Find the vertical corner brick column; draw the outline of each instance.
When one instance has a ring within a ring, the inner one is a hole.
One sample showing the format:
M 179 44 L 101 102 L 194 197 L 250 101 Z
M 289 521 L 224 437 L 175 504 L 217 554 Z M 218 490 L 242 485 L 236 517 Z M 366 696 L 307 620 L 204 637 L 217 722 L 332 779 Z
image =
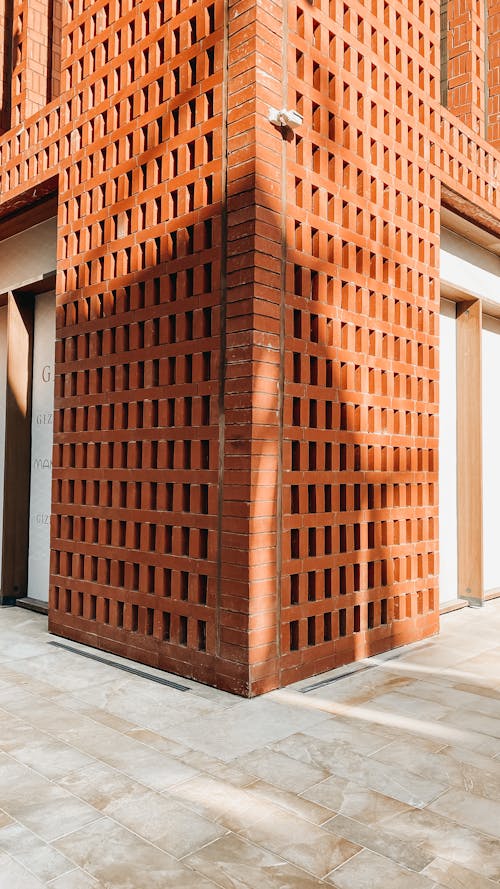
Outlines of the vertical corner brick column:
M 51 32 L 52 4 L 51 0 L 29 0 L 28 7 L 28 16 L 26 36 L 26 53 L 28 62 L 25 73 L 25 117 L 30 117 L 45 105 L 50 97 L 51 89 L 49 82 L 51 78 L 52 60 L 52 36 Z
M 252 401 L 253 440 L 250 471 L 252 512 L 250 519 L 249 557 L 250 561 L 250 685 L 252 694 L 260 694 L 279 685 L 280 617 L 282 446 L 282 390 L 284 283 L 282 253 L 284 233 L 283 190 L 284 136 L 269 121 L 269 108 L 281 108 L 285 102 L 283 55 L 284 50 L 286 5 L 282 0 L 259 0 L 255 5 L 257 25 L 256 37 L 255 98 L 256 161 L 255 166 L 255 222 Z
M 11 42 L 10 38 L 11 30 L 11 23 L 9 15 L 9 9 L 8 4 L 4 3 L 0 5 L 0 132 L 4 132 L 10 128 L 10 79 L 11 57 Z
M 47 84 L 47 97 L 49 101 L 60 95 L 61 87 L 61 66 L 62 44 L 63 12 L 63 7 L 62 0 L 53 0 L 49 3 L 48 32 L 48 61 Z
M 488 124 L 487 139 L 496 149 L 500 148 L 500 4 L 499 0 L 488 0 L 487 38 L 488 52 L 487 77 L 488 97 Z
M 27 34 L 28 12 L 28 0 L 14 0 L 12 8 L 12 45 L 11 68 L 11 115 L 10 126 L 15 127 L 22 123 L 26 116 L 26 86 L 27 64 Z
M 53 84 L 48 81 L 59 82 L 58 68 L 60 64 L 60 48 L 52 48 L 52 33 L 60 42 L 62 9 L 59 0 L 14 0 L 12 8 L 12 23 L 4 22 L 4 26 L 10 27 L 8 32 L 4 32 L 4 41 L 9 38 L 5 34 L 12 34 L 11 67 L 10 125 L 15 127 L 44 107 L 53 94 Z M 57 21 L 57 29 L 52 27 Z
M 229 4 L 228 148 L 227 205 L 227 327 L 224 413 L 225 425 L 220 608 L 220 652 L 223 659 L 248 665 L 246 694 L 257 694 L 278 685 L 277 509 L 279 478 L 280 438 L 279 388 L 280 374 L 281 224 L 281 137 L 268 121 L 269 106 L 281 104 L 282 3 L 236 1 Z
M 486 29 L 484 0 L 450 0 L 448 8 L 448 107 L 460 120 L 478 134 L 484 137 L 486 130 Z

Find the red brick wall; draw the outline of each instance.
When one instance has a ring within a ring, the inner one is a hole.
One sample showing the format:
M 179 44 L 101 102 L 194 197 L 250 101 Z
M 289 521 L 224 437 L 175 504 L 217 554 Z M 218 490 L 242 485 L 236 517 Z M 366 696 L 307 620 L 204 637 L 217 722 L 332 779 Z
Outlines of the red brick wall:
M 50 627 L 55 632 L 238 692 L 253 694 L 437 631 L 437 451 L 439 181 L 500 217 L 495 151 L 438 106 L 439 3 L 435 2 L 354 2 L 247 0 L 188 2 L 73 0 L 71 19 L 63 24 L 61 97 L 0 138 L 0 215 L 10 212 L 59 185 L 58 301 Z M 304 125 L 286 138 L 268 122 L 269 106 L 298 108 Z
M 28 108 L 26 104 L 26 77 L 28 53 L 27 43 L 28 15 L 28 0 L 13 0 L 12 7 L 12 51 L 11 64 L 12 68 L 10 110 L 11 126 L 17 126 L 25 119 Z M 36 107 L 28 110 L 37 111 Z
M 287 682 L 437 631 L 437 341 L 439 214 L 439 184 L 428 168 L 429 146 L 439 121 L 435 112 L 438 84 L 439 9 L 437 3 L 307 4 L 289 3 L 289 103 L 304 115 L 304 123 L 287 149 L 287 254 L 286 277 L 283 543 L 281 682 Z
M 51 99 L 59 94 L 62 32 L 62 0 L 14 0 L 13 4 L 5 3 L 0 7 L 0 129 L 4 131 L 23 122 L 42 109 Z
M 7 130 L 10 125 L 10 83 L 8 75 L 8 71 L 10 64 L 10 55 L 9 40 L 8 36 L 11 30 L 11 26 L 6 6 L 2 5 L 0 8 L 0 132 Z
M 72 161 L 61 183 L 60 243 L 55 446 L 51 629 L 171 670 L 219 684 L 245 683 L 240 655 L 227 680 L 218 673 L 224 650 L 218 570 L 219 501 L 219 414 L 223 287 L 221 275 L 225 186 L 221 162 L 224 125 L 224 11 L 222 3 L 177 4 L 180 11 L 169 16 L 170 3 L 121 3 L 123 15 L 113 22 L 109 4 L 81 14 L 64 33 L 74 52 L 63 59 L 63 85 L 80 111 L 67 144 Z
M 488 95 L 488 130 L 487 137 L 490 143 L 497 148 L 500 146 L 500 3 L 496 0 L 488 0 L 487 40 L 488 50 L 488 68 L 487 73 Z
M 277 539 L 277 464 L 279 452 L 280 274 L 281 249 L 279 187 L 281 140 L 267 121 L 269 104 L 279 103 L 281 75 L 281 3 L 256 1 L 230 3 L 229 20 L 228 199 L 227 333 L 224 414 L 225 430 L 223 491 L 221 604 L 224 623 L 221 627 L 222 654 L 231 658 L 238 650 L 245 651 L 249 691 L 254 694 L 278 683 L 278 616 L 276 608 Z
M 484 0 L 450 0 L 448 10 L 448 109 L 479 136 L 485 136 L 486 118 L 486 67 L 485 5 Z

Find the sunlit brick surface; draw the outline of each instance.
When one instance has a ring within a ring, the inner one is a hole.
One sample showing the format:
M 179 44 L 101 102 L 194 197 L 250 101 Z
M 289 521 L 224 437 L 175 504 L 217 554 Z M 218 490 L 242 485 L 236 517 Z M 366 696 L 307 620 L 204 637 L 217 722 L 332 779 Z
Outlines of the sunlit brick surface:
M 1 213 L 8 214 L 57 189 L 59 196 L 56 373 L 50 620 L 54 632 L 249 695 L 436 632 L 438 624 L 438 266 L 440 185 L 498 216 L 497 152 L 483 140 L 485 108 L 471 75 L 463 97 L 452 70 L 461 32 L 455 4 L 450 4 L 448 111 L 439 106 L 440 3 L 409 0 L 258 2 L 116 0 L 30 5 L 16 0 L 9 130 L 0 139 Z M 268 122 L 269 106 L 296 108 L 305 122 L 286 138 Z M 472 57 L 484 36 L 473 32 L 465 55 L 477 73 Z M 496 109 L 494 66 L 490 58 L 490 109 Z
M 434 4 L 317 4 L 309 15 L 302 4 L 290 4 L 290 100 L 304 116 L 304 127 L 287 153 L 287 278 L 284 443 L 284 507 L 282 665 L 286 682 L 319 666 L 324 669 L 431 631 L 436 627 L 437 458 L 437 309 L 438 185 L 424 160 L 436 121 L 432 106 L 438 84 L 436 31 L 437 11 Z

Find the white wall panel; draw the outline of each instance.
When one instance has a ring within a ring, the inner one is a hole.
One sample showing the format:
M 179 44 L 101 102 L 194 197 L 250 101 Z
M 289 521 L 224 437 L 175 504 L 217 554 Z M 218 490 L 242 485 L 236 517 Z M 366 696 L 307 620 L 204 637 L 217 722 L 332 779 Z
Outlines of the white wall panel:
M 440 318 L 440 413 L 439 428 L 440 432 L 439 451 L 439 500 L 440 558 L 440 605 L 456 600 L 458 591 L 457 554 L 457 383 L 456 360 L 456 304 L 447 300 L 442 300 Z
M 457 234 L 442 228 L 441 234 L 440 255 L 440 275 L 442 292 L 448 292 L 460 294 L 462 299 L 466 296 L 487 300 L 491 305 L 500 306 L 500 257 L 480 246 L 471 242 Z
M 51 493 L 53 428 L 55 336 L 55 297 L 53 292 L 36 297 L 35 305 L 33 359 L 32 414 L 29 553 L 28 558 L 28 596 L 39 600 L 48 601 L 49 578 Z
M 500 588 L 500 321 L 483 315 L 482 350 L 483 452 L 483 555 L 484 585 L 485 591 Z

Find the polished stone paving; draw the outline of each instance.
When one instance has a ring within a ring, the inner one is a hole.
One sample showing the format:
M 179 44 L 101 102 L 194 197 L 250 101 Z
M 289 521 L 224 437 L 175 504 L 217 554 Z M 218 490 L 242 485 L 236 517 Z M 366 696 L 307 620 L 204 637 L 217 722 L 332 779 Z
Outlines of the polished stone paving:
M 0 610 L 0 889 L 167 889 L 360 889 L 492 889 L 500 886 L 500 599 L 480 609 L 466 609 L 443 616 L 441 636 L 348 669 L 337 671 L 250 701 L 144 668 L 148 675 L 171 679 L 187 689 L 174 688 L 116 668 L 126 661 L 110 656 L 105 664 L 66 649 L 92 650 L 59 642 L 46 632 L 46 618 L 16 608 Z

